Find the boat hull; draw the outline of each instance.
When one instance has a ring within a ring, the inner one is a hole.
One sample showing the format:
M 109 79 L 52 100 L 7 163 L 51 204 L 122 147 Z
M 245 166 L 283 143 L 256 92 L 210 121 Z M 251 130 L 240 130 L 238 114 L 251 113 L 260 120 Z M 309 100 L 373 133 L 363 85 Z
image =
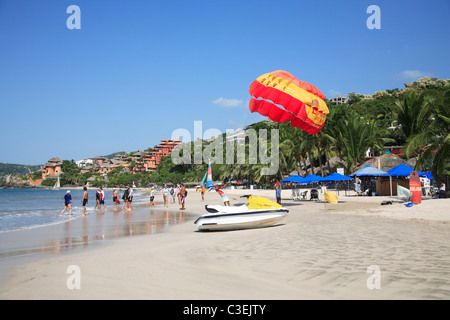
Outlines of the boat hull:
M 229 213 L 221 213 L 207 214 L 198 218 L 195 222 L 199 230 L 210 231 L 219 231 L 245 229 L 265 227 L 277 224 L 282 218 L 284 218 L 288 211 L 286 208 L 272 211 L 258 210 L 255 212 Z

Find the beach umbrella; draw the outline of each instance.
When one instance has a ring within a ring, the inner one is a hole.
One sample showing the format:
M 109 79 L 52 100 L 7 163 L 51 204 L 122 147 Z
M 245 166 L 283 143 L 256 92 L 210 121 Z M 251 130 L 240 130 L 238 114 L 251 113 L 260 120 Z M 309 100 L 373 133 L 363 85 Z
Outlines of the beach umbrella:
M 415 170 L 411 167 L 404 164 L 401 164 L 387 171 L 391 176 L 410 176 L 410 172 Z
M 323 182 L 324 180 L 324 178 L 313 174 L 311 174 L 304 178 L 306 180 L 302 183 L 308 183 L 319 182 Z
M 282 183 L 297 182 L 293 180 L 298 179 L 303 179 L 303 178 L 297 175 L 293 175 L 281 181 Z
M 404 164 L 401 164 L 387 171 L 391 176 L 410 176 L 411 171 L 415 171 L 414 168 L 411 167 Z M 429 175 L 430 176 L 432 177 L 431 173 L 429 173 L 418 171 L 419 176 L 422 177 L 430 179 Z
M 352 180 L 353 178 L 343 175 L 339 173 L 334 173 L 330 175 L 322 179 L 324 180 L 321 181 L 326 182 L 339 181 L 348 180 Z

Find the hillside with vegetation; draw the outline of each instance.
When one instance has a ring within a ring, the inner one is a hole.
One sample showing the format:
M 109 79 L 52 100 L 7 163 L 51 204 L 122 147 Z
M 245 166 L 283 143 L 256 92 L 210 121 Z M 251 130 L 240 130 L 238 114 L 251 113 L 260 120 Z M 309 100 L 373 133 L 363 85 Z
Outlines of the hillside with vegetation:
M 279 169 L 276 177 L 288 175 L 294 172 L 303 175 L 313 173 L 324 175 L 332 171 L 329 159 L 335 159 L 334 165 L 344 168 L 346 174 L 353 172 L 366 160 L 366 151 L 372 156 L 382 155 L 386 146 L 401 146 L 403 154 L 408 158 L 417 158 L 415 170 L 431 171 L 436 179 L 448 179 L 450 175 L 450 80 L 432 79 L 425 77 L 415 82 L 407 84 L 402 90 L 397 88 L 378 92 L 371 95 L 363 95 L 353 92 L 349 94 L 347 104 L 334 105 L 331 101 L 326 101 L 330 110 L 323 128 L 317 135 L 313 136 L 295 127 L 291 127 L 289 122 L 279 123 L 264 121 L 251 126 L 255 129 L 279 129 Z M 113 169 L 104 176 L 94 170 L 82 171 L 72 162 L 64 161 L 60 183 L 84 185 L 88 181 L 95 186 L 120 186 L 134 183 L 139 186 L 155 184 L 201 181 L 207 169 L 208 164 L 175 164 L 170 157 L 164 157 L 155 171 L 130 174 L 140 160 L 130 162 L 129 167 Z M 269 185 L 274 176 L 261 175 L 261 169 L 268 165 L 252 164 L 248 155 L 243 163 L 226 164 L 224 151 L 221 163 L 212 164 L 213 180 L 225 181 L 232 180 L 245 180 L 262 185 Z M 202 141 L 202 150 L 211 146 L 213 142 Z M 191 159 L 194 159 L 194 143 L 190 142 Z M 250 141 L 246 138 L 245 147 L 248 152 Z M 270 157 L 270 138 L 267 153 Z M 235 145 L 233 152 L 238 152 Z M 53 185 L 50 180 L 47 185 Z
M 28 165 L 16 164 L 0 163 L 0 177 L 6 177 L 7 175 L 22 176 L 32 173 L 38 170 L 43 166 L 41 165 Z

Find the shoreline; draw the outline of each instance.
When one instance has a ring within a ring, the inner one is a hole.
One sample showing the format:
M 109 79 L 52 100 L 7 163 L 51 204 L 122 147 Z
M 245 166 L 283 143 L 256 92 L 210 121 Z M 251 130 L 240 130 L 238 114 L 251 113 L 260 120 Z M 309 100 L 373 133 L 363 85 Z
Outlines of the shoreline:
M 0 284 L 0 298 L 7 299 L 266 299 L 450 299 L 450 283 L 447 276 L 450 265 L 450 240 L 447 235 L 450 224 L 450 213 L 446 213 L 450 199 L 425 199 L 422 204 L 408 208 L 401 203 L 384 206 L 379 205 L 386 197 L 366 197 L 340 196 L 338 205 L 318 202 L 286 200 L 291 190 L 283 190 L 283 203 L 290 212 L 279 225 L 265 228 L 224 232 L 199 232 L 191 221 L 170 225 L 168 232 L 111 239 L 107 245 L 92 246 L 87 249 L 47 256 L 14 267 L 7 280 Z M 205 202 L 201 202 L 199 192 L 189 188 L 186 211 L 194 216 L 206 213 L 203 204 L 221 204 L 220 197 L 213 192 L 207 192 Z M 382 272 L 382 290 L 367 290 L 367 266 L 380 265 Z M 69 290 L 66 286 L 68 265 L 78 265 L 82 273 L 82 290 Z M 225 190 L 232 204 L 243 203 L 240 195 L 252 193 L 274 199 L 275 190 Z M 403 270 L 409 270 L 406 277 Z

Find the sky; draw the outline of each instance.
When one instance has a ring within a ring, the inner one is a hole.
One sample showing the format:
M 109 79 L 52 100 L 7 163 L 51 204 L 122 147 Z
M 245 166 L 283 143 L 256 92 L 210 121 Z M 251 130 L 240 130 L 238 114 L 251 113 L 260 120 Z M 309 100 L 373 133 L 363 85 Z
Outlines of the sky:
M 450 0 L 415 1 L 347 0 L 337 1 L 263 0 L 218 1 L 214 0 L 166 1 L 136 0 L 0 0 L 0 163 L 43 164 L 53 156 L 74 161 L 121 151 L 136 151 L 155 146 L 163 139 L 170 139 L 175 129 L 185 129 L 194 134 L 194 121 L 201 121 L 203 134 L 209 129 L 227 130 L 240 128 L 265 118 L 248 110 L 249 86 L 260 75 L 276 70 L 285 70 L 320 89 L 328 99 L 353 92 L 368 94 L 388 89 L 399 88 L 424 76 L 450 79 L 450 65 L 448 57 L 450 50 Z M 373 22 L 373 11 L 366 12 L 370 4 L 380 8 L 379 29 L 369 29 L 366 21 Z M 80 9 L 79 20 L 73 10 L 67 10 L 73 4 Z M 80 29 L 69 28 L 73 24 L 79 21 Z

